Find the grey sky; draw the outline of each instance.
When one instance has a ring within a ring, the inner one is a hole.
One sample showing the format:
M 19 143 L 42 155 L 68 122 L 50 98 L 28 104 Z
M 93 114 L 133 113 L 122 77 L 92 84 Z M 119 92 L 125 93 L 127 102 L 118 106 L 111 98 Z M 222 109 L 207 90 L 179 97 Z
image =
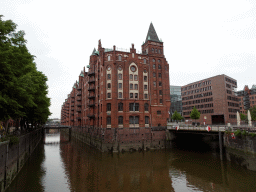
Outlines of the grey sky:
M 244 85 L 256 84 L 256 6 L 256 0 L 200 0 L 132 1 L 116 1 L 56 0 L 0 0 L 0 14 L 4 15 L 4 20 L 12 19 L 18 25 L 18 29 L 26 31 L 27 46 L 31 53 L 36 56 L 37 68 L 48 76 L 49 95 L 52 104 L 50 108 L 53 117 L 60 117 L 61 104 L 70 92 L 73 85 L 84 66 L 88 65 L 90 55 L 95 47 L 96 49 L 100 38 L 104 48 L 112 48 L 114 44 L 119 48 L 129 49 L 134 42 L 136 50 L 141 50 L 141 46 L 146 37 L 151 20 L 158 35 L 164 43 L 164 50 L 165 56 L 170 66 L 170 85 L 185 85 L 202 79 L 221 74 L 226 74 L 238 81 L 238 90 L 243 89 Z

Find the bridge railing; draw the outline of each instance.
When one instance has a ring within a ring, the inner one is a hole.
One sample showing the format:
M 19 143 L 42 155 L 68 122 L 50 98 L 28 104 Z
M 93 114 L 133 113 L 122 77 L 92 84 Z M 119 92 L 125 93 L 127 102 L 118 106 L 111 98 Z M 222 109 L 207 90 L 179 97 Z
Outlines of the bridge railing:
M 218 132 L 220 131 L 223 132 L 229 129 L 229 127 L 224 125 L 218 125 L 220 126 L 212 125 L 198 126 L 178 125 L 180 124 L 173 125 L 167 124 L 167 129 L 170 130 L 180 130 L 197 131 L 209 131 L 207 130 L 211 131 Z M 209 129 L 210 126 L 210 130 Z

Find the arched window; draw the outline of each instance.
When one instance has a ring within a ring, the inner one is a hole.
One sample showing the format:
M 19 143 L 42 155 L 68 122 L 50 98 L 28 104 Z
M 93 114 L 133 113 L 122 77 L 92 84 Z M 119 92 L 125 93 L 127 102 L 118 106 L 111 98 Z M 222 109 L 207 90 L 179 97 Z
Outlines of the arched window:
M 132 82 L 133 78 L 133 75 L 131 73 L 130 75 L 130 79 Z
M 121 125 L 123 124 L 123 116 L 119 116 L 118 119 L 118 124 Z
M 108 89 L 112 88 L 111 87 L 111 83 L 108 83 L 107 86 Z
M 123 111 L 123 103 L 118 103 L 118 111 Z
M 145 103 L 144 105 L 144 109 L 145 111 L 149 111 L 149 107 L 148 103 Z
M 155 59 L 151 60 L 154 62 L 155 62 Z
M 162 60 L 158 59 L 158 63 L 161 63 L 161 61 Z
M 149 124 L 149 116 L 145 116 L 145 124 Z
M 155 63 L 154 65 L 153 63 L 153 69 L 157 68 L 156 67 Z
M 111 117 L 107 117 L 107 125 L 111 125 Z
M 119 55 L 118 58 L 119 61 L 123 60 L 122 59 L 121 55 Z
M 159 69 L 161 69 L 161 65 L 159 63 L 158 68 Z

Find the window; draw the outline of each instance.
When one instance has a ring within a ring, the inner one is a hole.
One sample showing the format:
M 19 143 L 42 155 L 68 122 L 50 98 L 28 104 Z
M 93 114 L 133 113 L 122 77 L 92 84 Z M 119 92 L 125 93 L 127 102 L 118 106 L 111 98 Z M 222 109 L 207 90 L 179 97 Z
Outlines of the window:
M 134 80 L 137 81 L 138 80 L 138 76 L 136 75 L 134 75 Z
M 118 86 L 119 89 L 122 89 L 122 83 L 119 83 Z
M 111 74 L 107 74 L 107 79 L 110 80 L 111 78 Z
M 129 124 L 139 124 L 139 116 L 130 116 L 129 119 Z
M 110 61 L 110 54 L 108 57 L 108 61 Z
M 153 59 L 152 62 L 155 62 L 155 59 Z
M 158 68 L 159 69 L 161 69 L 161 65 L 159 63 Z
M 118 79 L 121 80 L 122 80 L 122 74 L 118 74 Z
M 144 59 L 144 64 L 146 64 L 146 59 Z
M 158 116 L 160 113 L 161 115 L 161 111 L 157 111 Z
M 110 98 L 111 98 L 111 93 L 107 93 L 107 97 Z
M 111 103 L 107 103 L 107 111 L 111 111 Z
M 152 48 L 152 53 L 154 53 L 154 48 Z
M 133 80 L 133 76 L 134 75 L 130 74 L 130 80 Z
M 163 100 L 161 98 L 159 102 L 162 104 L 163 102 Z
M 162 90 L 159 90 L 159 95 L 162 95 Z
M 118 124 L 121 125 L 123 124 L 123 116 L 119 116 L 118 119 Z
M 120 60 L 121 62 L 121 58 L 122 58 L 120 54 L 118 57 L 119 62 Z
M 130 90 L 133 90 L 133 84 L 130 84 Z
M 135 90 L 138 90 L 138 84 L 135 84 L 134 87 Z
M 149 107 L 148 103 L 145 103 L 144 105 L 144 109 L 145 111 L 149 111 Z
M 107 86 L 108 89 L 112 88 L 111 87 L 111 83 L 108 83 Z
M 130 98 L 133 98 L 133 93 L 130 93 Z
M 119 92 L 118 95 L 119 98 L 122 98 L 122 92 Z
M 107 117 L 107 125 L 111 125 L 111 117 Z
M 123 111 L 123 103 L 118 103 L 118 111 Z
M 155 49 L 155 53 L 157 53 L 157 49 Z
M 158 51 L 160 55 L 161 51 L 161 50 L 159 49 Z
M 138 98 L 138 93 L 135 93 L 135 99 Z
M 147 90 L 147 85 L 144 85 L 144 90 Z
M 159 82 L 159 86 L 162 86 L 162 82 Z
M 147 81 L 147 76 L 144 76 L 144 81 Z
M 156 77 L 156 73 L 154 71 L 153 73 L 153 77 Z
M 153 69 L 157 68 L 156 67 L 155 63 L 154 65 L 153 63 Z
M 139 103 L 129 103 L 129 111 L 139 111 Z
M 162 60 L 158 59 L 158 63 L 161 63 L 161 61 Z
M 153 84 L 153 86 L 156 86 L 156 81 L 154 81 Z
M 158 75 L 159 79 L 160 78 L 162 77 L 160 72 Z
M 149 116 L 145 116 L 145 124 L 149 124 Z
M 136 67 L 135 66 L 131 66 L 131 68 L 130 68 L 132 72 L 135 72 L 136 71 Z
M 147 99 L 148 99 L 148 94 L 144 94 L 144 98 Z

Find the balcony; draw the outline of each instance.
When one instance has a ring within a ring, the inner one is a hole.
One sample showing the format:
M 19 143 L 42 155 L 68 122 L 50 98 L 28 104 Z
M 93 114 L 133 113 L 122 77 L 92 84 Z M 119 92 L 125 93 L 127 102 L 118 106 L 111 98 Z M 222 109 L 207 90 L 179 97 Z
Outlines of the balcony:
M 95 103 L 89 103 L 88 106 L 90 107 L 94 107 L 95 105 Z
M 87 117 L 91 118 L 95 118 L 95 115 L 93 114 L 88 114 Z
M 74 107 L 71 107 L 71 111 L 74 111 Z
M 77 94 L 77 96 L 81 96 L 82 95 L 80 90 Z
M 81 108 L 79 106 L 79 109 L 78 107 L 76 111 L 80 113 L 81 112 Z
M 81 91 L 81 87 L 76 89 L 79 91 Z
M 81 117 L 76 117 L 77 120 L 81 120 Z
M 89 87 L 88 91 L 95 91 L 95 87 Z
M 74 100 L 72 100 L 71 103 L 74 103 Z
M 74 94 L 73 96 L 72 94 L 71 98 L 75 98 Z
M 89 79 L 88 83 L 91 84 L 91 83 L 95 83 L 95 79 Z
M 91 99 L 95 99 L 95 95 L 89 95 L 88 98 Z
M 89 71 L 88 76 L 94 76 L 95 74 L 95 72 L 90 72 Z
M 77 101 L 81 101 L 82 98 L 81 97 L 77 97 L 76 101 L 77 99 Z

